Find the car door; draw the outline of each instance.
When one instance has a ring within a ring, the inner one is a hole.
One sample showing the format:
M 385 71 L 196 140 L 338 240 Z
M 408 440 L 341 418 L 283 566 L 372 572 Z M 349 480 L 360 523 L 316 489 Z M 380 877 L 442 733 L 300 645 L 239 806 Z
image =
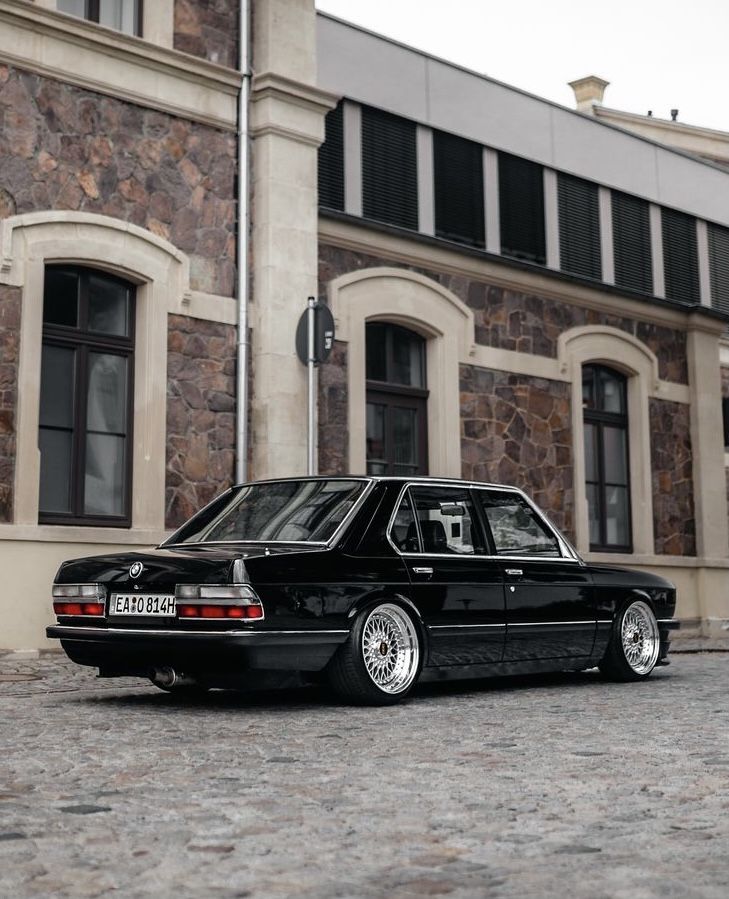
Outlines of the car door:
M 479 509 L 487 524 L 499 564 L 503 572 L 507 623 L 504 661 L 581 658 L 589 656 L 594 643 L 596 623 L 593 583 L 584 564 L 576 557 L 569 555 L 553 530 L 520 492 L 484 488 L 474 491 Z
M 411 594 L 428 630 L 430 651 L 429 664 L 439 666 L 466 665 L 500 662 L 503 654 L 505 630 L 505 607 L 502 565 L 485 551 L 484 536 L 474 510 L 473 500 L 468 489 L 457 485 L 410 485 L 404 492 L 390 532 L 391 540 L 404 559 L 411 582 Z

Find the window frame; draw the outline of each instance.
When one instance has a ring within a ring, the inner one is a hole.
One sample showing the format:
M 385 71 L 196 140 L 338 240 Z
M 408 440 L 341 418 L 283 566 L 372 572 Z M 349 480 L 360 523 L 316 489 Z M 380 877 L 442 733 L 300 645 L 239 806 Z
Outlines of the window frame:
M 75 273 L 79 278 L 79 294 L 77 327 L 42 322 L 41 355 L 45 346 L 54 346 L 72 349 L 75 353 L 73 378 L 74 391 L 73 424 L 71 454 L 70 513 L 45 511 L 40 509 L 40 496 L 38 506 L 38 523 L 42 525 L 70 525 L 131 528 L 132 522 L 133 467 L 136 294 L 135 284 L 100 269 L 81 265 L 47 264 L 44 271 L 53 270 Z M 91 514 L 84 514 L 82 510 L 85 498 L 86 448 L 84 439 L 87 434 L 89 355 L 94 352 L 111 353 L 124 357 L 127 362 L 127 380 L 124 482 L 122 497 L 123 514 L 118 516 Z M 128 337 L 121 337 L 90 331 L 88 327 L 89 279 L 93 276 L 100 277 L 123 286 L 129 294 L 128 321 Z
M 629 402 L 628 377 L 622 373 L 608 366 L 597 363 L 585 363 L 582 367 L 582 383 L 584 384 L 585 371 L 589 369 L 592 373 L 593 381 L 598 391 L 600 382 L 599 374 L 604 371 L 622 384 L 624 403 L 624 411 L 619 414 L 598 409 L 587 409 L 582 405 L 583 433 L 583 448 L 584 444 L 585 424 L 593 425 L 596 429 L 597 482 L 587 480 L 587 459 L 585 451 L 585 486 L 586 496 L 588 483 L 597 485 L 599 498 L 598 521 L 601 540 L 597 543 L 589 542 L 589 551 L 595 552 L 632 554 L 633 550 L 633 534 L 629 415 L 628 406 Z M 622 485 L 607 483 L 605 476 L 605 450 L 604 431 L 607 426 L 622 430 L 625 436 L 625 451 L 626 483 Z M 628 541 L 623 544 L 611 544 L 607 542 L 607 514 L 606 491 L 609 486 L 617 486 L 624 487 L 626 492 L 626 522 Z M 589 513 L 588 515 L 588 540 L 589 538 Z
M 365 377 L 365 417 L 367 407 L 371 403 L 385 406 L 387 410 L 385 421 L 385 459 L 376 461 L 385 462 L 387 475 L 394 474 L 393 469 L 396 463 L 388 457 L 387 450 L 392 444 L 392 418 L 388 410 L 395 408 L 414 408 L 417 414 L 417 471 L 410 476 L 426 475 L 428 470 L 428 438 L 427 423 L 429 390 L 425 387 L 415 387 L 390 381 L 380 381 Z M 385 376 L 389 378 L 393 357 L 393 336 L 396 329 L 406 332 L 422 341 L 421 366 L 422 383 L 427 385 L 427 340 L 416 332 L 395 323 L 374 321 L 365 323 L 365 357 L 367 341 L 367 325 L 381 325 L 385 327 Z M 365 461 L 366 467 L 370 460 L 365 443 Z M 367 437 L 365 418 L 365 442 Z

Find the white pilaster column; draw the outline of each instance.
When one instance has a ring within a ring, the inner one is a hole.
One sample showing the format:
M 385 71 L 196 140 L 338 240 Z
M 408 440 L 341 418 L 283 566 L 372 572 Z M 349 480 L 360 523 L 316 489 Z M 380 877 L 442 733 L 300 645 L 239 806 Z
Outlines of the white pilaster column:
M 662 220 L 660 207 L 654 204 L 649 204 L 649 211 L 650 241 L 652 262 L 653 280 L 653 292 L 656 297 L 665 298 L 665 284 L 663 251 Z
M 557 173 L 553 170 L 544 167 L 543 173 L 544 193 L 545 237 L 546 249 L 546 264 L 548 268 L 560 270 L 560 263 L 559 219 L 558 202 L 558 184 Z
M 612 210 L 612 199 L 610 189 L 600 186 L 598 190 L 598 202 L 601 250 L 602 280 L 606 283 L 615 284 L 614 248 Z
M 702 305 L 711 306 L 711 280 L 709 254 L 708 231 L 707 222 L 698 218 L 696 222 L 697 233 L 698 270 L 699 280 L 700 301 Z
M 361 121 L 361 105 L 345 100 L 343 110 L 344 169 L 345 211 L 349 214 L 359 217 L 363 215 L 362 185 L 362 144 Z
M 498 155 L 496 151 L 489 148 L 484 148 L 483 155 L 486 238 L 486 248 L 489 253 L 501 254 L 499 202 Z
M 252 227 L 252 365 L 254 377 L 252 391 L 252 477 L 260 478 L 307 473 L 307 372 L 295 354 L 295 330 L 310 295 L 317 296 L 318 241 L 317 150 L 324 137 L 324 116 L 339 99 L 316 88 L 316 45 L 314 0 L 254 0 L 253 68 L 257 73 L 252 82 L 251 107 L 253 222 Z
M 418 124 L 417 129 L 417 156 L 418 192 L 419 232 L 432 236 L 435 235 L 434 178 L 433 141 L 433 134 L 431 129 Z
M 721 390 L 719 341 L 723 328 L 722 324 L 701 315 L 690 315 L 689 330 L 687 336 L 687 349 L 691 410 L 691 436 L 693 463 L 693 487 L 695 510 L 697 546 L 697 556 L 711 559 L 726 558 L 729 551 L 729 533 L 725 484 L 725 469 L 721 406 Z

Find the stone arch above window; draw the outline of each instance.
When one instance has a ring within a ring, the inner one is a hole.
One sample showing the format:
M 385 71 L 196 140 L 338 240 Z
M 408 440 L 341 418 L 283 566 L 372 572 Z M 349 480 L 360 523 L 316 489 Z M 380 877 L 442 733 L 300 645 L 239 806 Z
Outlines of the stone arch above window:
M 659 389 L 657 358 L 652 351 L 633 336 L 616 328 L 595 326 L 570 329 L 559 337 L 558 354 L 561 373 L 569 377 L 572 384 L 572 429 L 574 445 L 574 485 L 576 505 L 575 527 L 577 548 L 582 552 L 589 552 L 589 533 L 585 477 L 584 426 L 582 403 L 582 366 L 589 364 L 602 364 L 623 374 L 627 378 L 631 510 L 633 541 L 633 553 L 641 555 L 651 555 L 654 551 L 653 524 L 653 505 L 649 413 L 649 397 Z
M 348 394 L 349 470 L 353 473 L 366 471 L 365 448 L 366 434 L 365 411 L 365 328 L 366 322 L 381 321 L 402 325 L 427 339 L 427 365 L 430 396 L 428 401 L 429 471 L 430 475 L 459 477 L 461 472 L 459 377 L 459 362 L 468 360 L 474 347 L 474 322 L 472 312 L 459 298 L 436 282 L 415 272 L 392 267 L 379 267 L 346 274 L 332 281 L 329 286 L 329 302 L 336 321 L 337 339 L 348 343 Z
M 167 241 L 142 228 L 106 216 L 87 213 L 50 211 L 12 217 L 0 223 L 0 282 L 20 289 L 21 315 L 19 354 L 13 524 L 37 526 L 38 516 L 40 458 L 38 448 L 39 389 L 44 273 L 46 265 L 60 262 L 86 266 L 120 276 L 137 285 L 135 377 L 133 402 L 135 425 L 131 519 L 134 530 L 151 532 L 149 543 L 164 532 L 165 439 L 167 331 L 167 312 L 185 312 L 190 299 L 188 258 Z M 70 528 L 65 529 L 69 539 L 73 539 Z

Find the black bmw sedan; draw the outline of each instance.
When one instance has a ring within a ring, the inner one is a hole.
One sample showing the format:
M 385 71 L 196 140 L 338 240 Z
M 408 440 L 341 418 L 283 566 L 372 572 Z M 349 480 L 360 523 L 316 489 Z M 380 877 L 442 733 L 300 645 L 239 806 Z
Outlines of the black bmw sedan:
M 52 587 L 57 624 L 47 629 L 74 662 L 98 668 L 101 676 L 141 676 L 168 690 L 232 688 L 292 675 L 304 680 L 327 679 L 343 697 L 359 703 L 392 704 L 405 698 L 418 680 L 599 668 L 610 679 L 641 680 L 667 659 L 676 601 L 674 585 L 658 576 L 610 566 L 588 564 L 520 489 L 446 479 L 365 477 L 275 479 L 236 486 L 209 504 L 154 551 L 90 557 L 63 563 Z

